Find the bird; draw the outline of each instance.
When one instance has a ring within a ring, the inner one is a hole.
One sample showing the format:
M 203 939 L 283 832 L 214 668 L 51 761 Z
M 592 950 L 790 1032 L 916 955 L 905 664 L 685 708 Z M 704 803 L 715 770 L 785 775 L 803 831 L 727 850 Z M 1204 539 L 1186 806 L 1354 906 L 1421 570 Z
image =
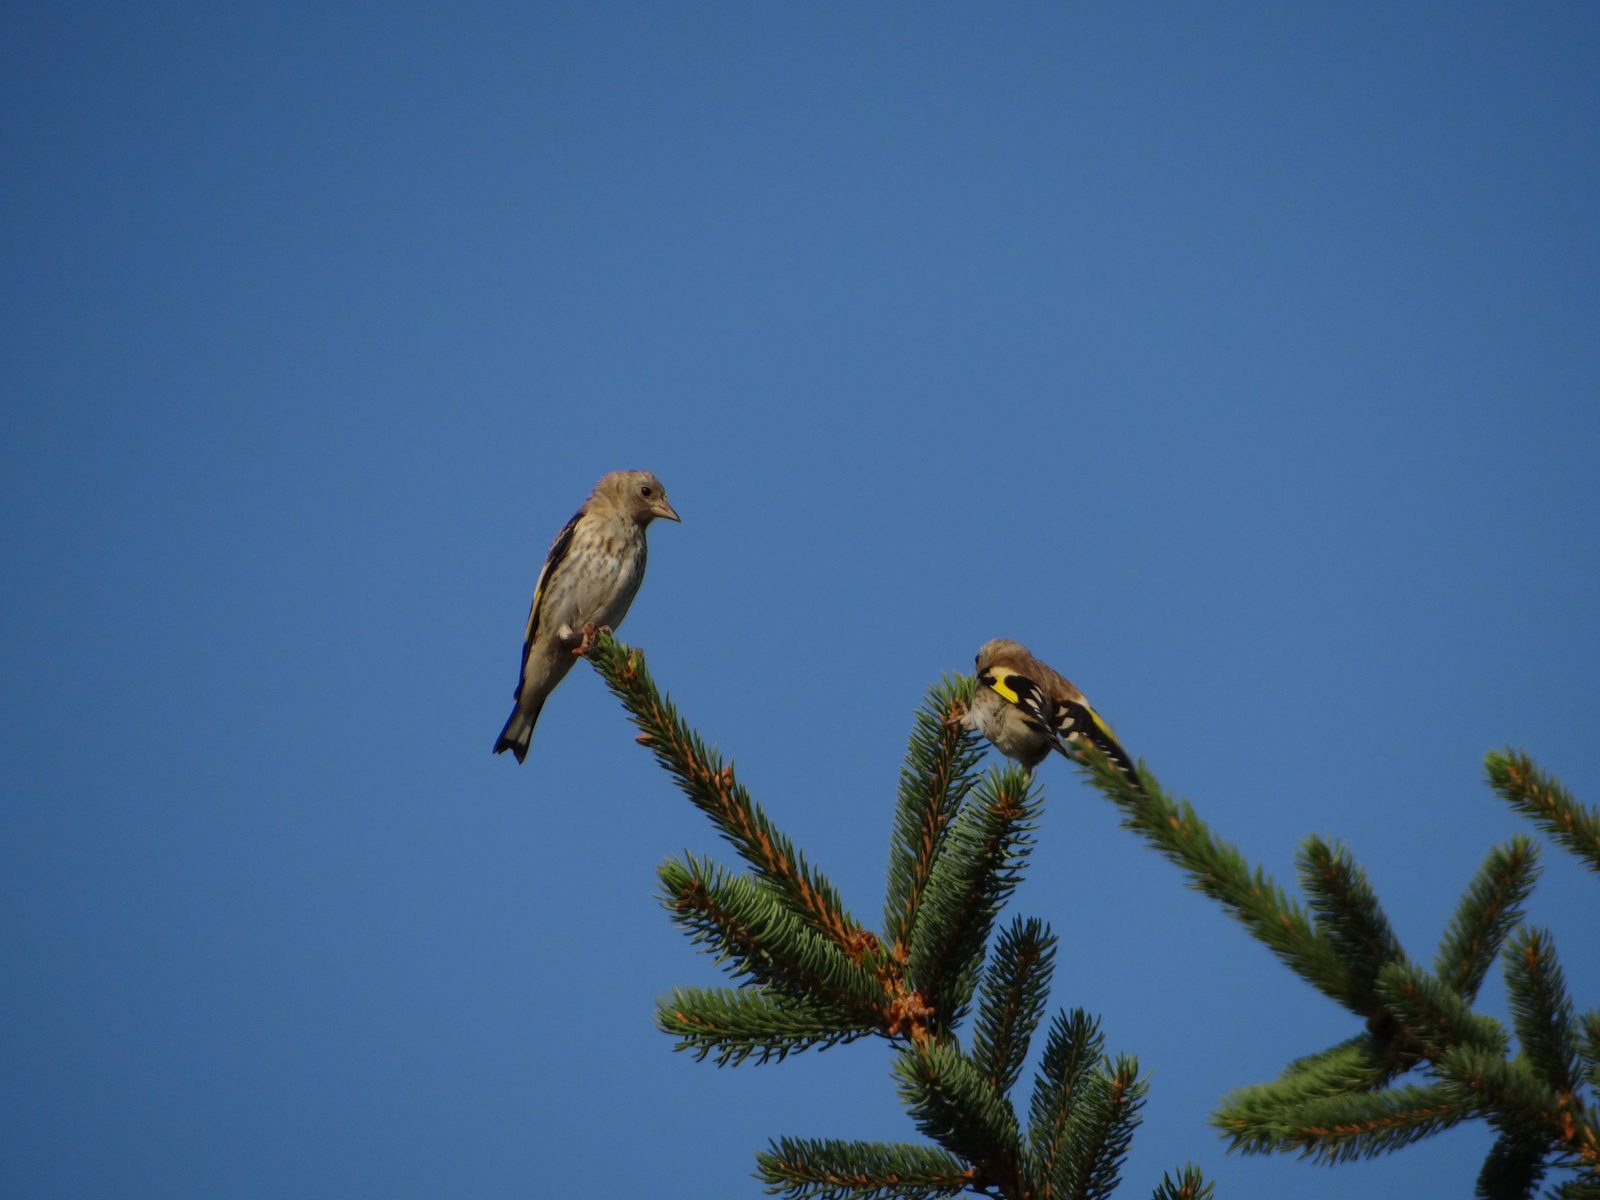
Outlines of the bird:
M 980 733 L 999 750 L 1031 773 L 1052 749 L 1070 758 L 1074 757 L 1064 743 L 1086 739 L 1111 758 L 1137 786 L 1138 777 L 1134 764 L 1105 721 L 1095 712 L 1079 689 L 1013 639 L 996 638 L 981 646 L 975 658 L 976 688 L 971 702 L 960 720 L 965 727 Z
M 607 473 L 598 480 L 588 498 L 554 538 L 538 576 L 528 617 L 513 710 L 493 748 L 496 755 L 510 749 L 519 763 L 525 760 L 534 727 L 545 701 L 580 656 L 589 650 L 599 629 L 615 629 L 627 613 L 643 579 L 647 558 L 646 528 L 656 517 L 681 522 L 657 476 L 647 470 L 626 470 Z

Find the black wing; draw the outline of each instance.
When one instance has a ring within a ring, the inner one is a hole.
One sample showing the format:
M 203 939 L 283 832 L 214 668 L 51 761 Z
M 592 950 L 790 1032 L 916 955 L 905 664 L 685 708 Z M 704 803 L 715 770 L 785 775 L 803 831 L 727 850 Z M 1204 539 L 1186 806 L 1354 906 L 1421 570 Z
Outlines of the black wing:
M 1138 784 L 1138 776 L 1131 758 L 1121 746 L 1106 724 L 1093 709 L 1086 704 L 1070 700 L 1053 701 L 1054 713 L 1053 730 L 1058 742 L 1056 748 L 1066 754 L 1059 740 L 1086 739 L 1111 758 L 1133 783 Z
M 537 634 L 546 585 L 553 573 L 569 552 L 577 525 L 585 511 L 581 508 L 558 533 L 549 550 L 537 580 L 526 628 L 522 658 L 516 687 L 513 693 L 514 697 L 520 697 L 526 662 Z

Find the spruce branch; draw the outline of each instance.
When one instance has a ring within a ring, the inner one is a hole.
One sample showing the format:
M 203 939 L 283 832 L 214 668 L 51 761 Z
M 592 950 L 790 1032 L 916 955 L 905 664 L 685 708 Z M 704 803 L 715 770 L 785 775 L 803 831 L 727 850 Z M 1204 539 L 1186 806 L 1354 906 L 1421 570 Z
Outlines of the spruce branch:
M 1323 1050 L 1291 1061 L 1280 1076 L 1280 1081 L 1294 1080 L 1300 1098 L 1373 1090 L 1384 1085 L 1395 1069 L 1383 1045 L 1370 1034 L 1360 1034 Z
M 1057 940 L 1043 923 L 1034 918 L 1017 918 L 1001 935 L 991 953 L 980 994 L 978 1016 L 974 1026 L 972 1059 L 997 1092 L 1008 1093 L 1020 1075 L 1032 1036 L 1042 1016 L 1047 998 Z
M 949 1032 L 964 1016 L 973 991 L 993 920 L 1020 880 L 1020 868 L 1031 846 L 1031 834 L 1040 803 L 1029 776 L 1018 768 L 989 771 L 965 803 L 952 826 L 928 882 L 911 945 L 907 974 L 933 1013 L 932 1019 L 941 1032 Z
M 996 1090 L 973 1063 L 951 1044 L 927 1042 L 903 1046 L 894 1064 L 897 1090 L 919 1129 L 943 1147 L 979 1168 L 973 1180 L 975 1187 L 991 1187 L 1010 1200 L 1024 1200 L 1027 1195 L 1017 1119 L 1008 1100 Z
M 1291 1063 L 1276 1080 L 1233 1090 L 1209 1119 L 1230 1140 L 1230 1148 L 1248 1154 L 1295 1151 L 1329 1164 L 1384 1153 L 1438 1132 L 1476 1114 L 1476 1108 L 1443 1083 L 1378 1090 L 1396 1070 L 1394 1060 L 1373 1037 L 1362 1035 Z
M 1530 818 L 1594 871 L 1600 872 L 1600 811 L 1577 800 L 1554 778 L 1540 771 L 1530 757 L 1521 751 L 1507 747 L 1501 750 L 1492 750 L 1485 757 L 1485 767 L 1490 784 L 1514 809 Z
M 1600 1022 L 1596 1026 L 1595 1056 L 1580 1056 L 1579 1038 L 1547 935 L 1524 935 L 1507 952 L 1507 975 L 1524 1055 L 1508 1063 L 1506 1029 L 1470 1007 L 1490 963 L 1516 922 L 1538 872 L 1536 846 L 1521 836 L 1493 850 L 1472 880 L 1440 944 L 1433 976 L 1408 961 L 1362 871 L 1344 847 L 1313 837 L 1304 841 L 1297 865 L 1315 923 L 1262 870 L 1251 868 L 1233 846 L 1214 837 L 1185 801 L 1169 796 L 1141 761 L 1132 779 L 1093 746 L 1078 745 L 1074 756 L 1093 784 L 1122 810 L 1122 822 L 1186 872 L 1192 886 L 1218 901 L 1297 973 L 1335 1000 L 1367 1017 L 1369 1034 L 1354 1058 L 1348 1050 L 1317 1064 L 1293 1064 L 1278 1081 L 1233 1092 L 1213 1117 L 1238 1148 L 1250 1153 L 1294 1149 L 1329 1162 L 1390 1150 L 1469 1117 L 1487 1118 L 1509 1139 L 1485 1178 L 1504 1188 L 1527 1174 L 1518 1164 L 1546 1142 L 1576 1168 L 1591 1169 L 1600 1161 L 1600 1119 L 1576 1097 L 1579 1080 L 1600 1081 Z M 1506 750 L 1485 759 L 1492 783 L 1513 806 L 1533 817 L 1567 847 L 1600 870 L 1600 815 L 1580 804 L 1523 756 Z M 1372 1090 L 1425 1059 L 1441 1082 L 1430 1087 Z
M 1063 1154 L 1067 1124 L 1080 1095 L 1080 1083 L 1103 1059 L 1103 1040 L 1098 1021 L 1081 1009 L 1058 1012 L 1052 1023 L 1034 1085 L 1029 1116 L 1029 1163 L 1035 1196 L 1048 1196 L 1051 1183 Z
M 1137 767 L 1139 783 L 1135 785 L 1114 762 L 1095 747 L 1078 742 L 1076 762 L 1096 788 L 1122 810 L 1122 826 L 1138 834 L 1188 875 L 1191 887 L 1216 900 L 1299 976 L 1327 995 L 1343 1004 L 1352 991 L 1348 974 L 1328 935 L 1317 930 L 1305 912 L 1258 866 L 1253 871 L 1234 845 L 1216 838 L 1195 813 L 1188 801 L 1168 796 L 1141 759 Z
M 888 1200 L 892 1198 L 926 1198 L 950 1196 L 968 1187 L 973 1182 L 974 1170 L 944 1150 L 919 1144 L 856 1142 L 828 1139 L 780 1139 L 769 1144 L 769 1150 L 757 1152 L 757 1178 L 768 1185 L 766 1191 L 796 1200 Z
M 1551 1200 L 1600 1200 L 1600 1173 L 1588 1172 L 1557 1186 L 1547 1193 Z
M 959 677 L 934 684 L 916 718 L 900 783 L 882 942 L 844 911 L 837 892 L 765 815 L 723 760 L 683 720 L 650 678 L 642 654 L 602 634 L 588 655 L 641 732 L 638 738 L 752 869 L 738 874 L 692 852 L 667 859 L 659 869 L 662 901 L 675 924 L 742 982 L 738 987 L 676 988 L 657 1000 L 656 1024 L 694 1057 L 721 1065 L 771 1061 L 877 1034 L 897 1042 L 896 1087 L 918 1126 L 937 1146 L 783 1138 L 758 1155 L 758 1174 L 771 1192 L 800 1200 L 882 1200 L 976 1192 L 998 1200 L 1104 1200 L 1116 1185 L 1147 1089 L 1133 1057 L 1106 1060 L 1096 1023 L 1080 1011 L 1061 1015 L 1052 1026 L 1033 1096 L 1028 1149 L 1010 1098 L 1044 1009 L 1056 940 L 1042 921 L 1017 919 L 997 938 L 986 970 L 985 953 L 997 915 L 1019 882 L 1040 802 L 1029 775 L 1015 768 L 976 775 L 979 741 L 953 721 L 971 697 L 972 681 Z M 1188 1168 L 1156 1190 L 1172 1200 L 1211 1195 L 1198 1173 Z M 954 1035 L 981 979 L 983 988 L 969 1056 Z
M 1336 1096 L 1371 1092 L 1383 1086 L 1394 1072 L 1392 1060 L 1370 1035 L 1360 1035 L 1310 1056 L 1293 1061 L 1274 1081 L 1237 1088 L 1228 1093 L 1210 1121 L 1227 1132 L 1237 1147 L 1253 1154 L 1280 1148 L 1280 1118 L 1311 1101 Z
M 1504 1055 L 1507 1040 L 1504 1028 L 1494 1018 L 1474 1013 L 1457 992 L 1412 963 L 1390 963 L 1380 974 L 1376 989 L 1387 1010 L 1402 1027 L 1408 1044 L 1431 1062 L 1436 1062 L 1454 1047 L 1465 1046 L 1481 1049 L 1492 1055 Z
M 1177 1178 L 1165 1173 L 1161 1182 L 1152 1194 L 1152 1200 L 1212 1200 L 1215 1185 L 1205 1180 L 1199 1168 L 1190 1162 L 1181 1167 Z
M 1580 1040 L 1579 1051 L 1582 1060 L 1585 1080 L 1598 1098 L 1600 1098 L 1600 1007 L 1585 1014 L 1579 1019 Z
M 1462 1104 L 1491 1119 L 1502 1130 L 1526 1141 L 1553 1135 L 1558 1137 L 1568 1129 L 1568 1114 L 1560 1096 L 1535 1075 L 1524 1059 L 1508 1060 L 1501 1055 L 1479 1047 L 1458 1044 L 1443 1055 L 1435 1066 L 1439 1076 L 1452 1088 Z
M 1491 1148 L 1476 1181 L 1475 1196 L 1483 1200 L 1530 1200 L 1547 1170 L 1548 1142 L 1541 1140 L 1529 1141 L 1503 1132 Z
M 1445 1084 L 1425 1086 L 1410 1085 L 1378 1091 L 1324 1095 L 1288 1105 L 1261 1104 L 1248 1088 L 1230 1095 L 1229 1102 L 1209 1119 L 1230 1142 L 1230 1149 L 1249 1154 L 1295 1151 L 1324 1165 L 1377 1156 L 1439 1132 L 1476 1114 L 1474 1107 Z
M 1600 1168 L 1600 1112 L 1584 1104 L 1578 1090 L 1588 1074 L 1581 1065 L 1590 1030 L 1578 1028 L 1549 933 L 1539 928 L 1519 930 L 1503 953 L 1512 1019 L 1523 1053 L 1513 1062 L 1477 1059 L 1464 1055 L 1441 1062 L 1441 1070 L 1482 1097 L 1492 1122 L 1501 1128 L 1507 1142 L 1507 1172 L 1538 1146 L 1561 1153 L 1565 1164 Z
M 1135 1057 L 1122 1054 L 1108 1070 L 1105 1064 L 1088 1073 L 1068 1116 L 1062 1136 L 1063 1152 L 1056 1156 L 1049 1195 L 1055 1200 L 1106 1200 L 1119 1183 L 1120 1169 L 1138 1123 L 1148 1085 L 1138 1077 L 1138 1063 Z
M 706 814 L 721 833 L 764 880 L 777 890 L 795 914 L 840 947 L 853 961 L 869 963 L 877 959 L 878 941 L 847 913 L 835 888 L 795 850 L 790 839 L 775 827 L 717 752 L 681 719 L 669 698 L 661 694 L 646 668 L 643 652 L 617 641 L 609 632 L 602 631 L 587 656 L 641 731 L 635 740 L 648 747 L 659 762 L 676 780 L 689 801 Z
M 1328 844 L 1315 834 L 1303 839 L 1297 858 L 1298 875 L 1315 914 L 1317 931 L 1326 935 L 1345 969 L 1346 986 L 1345 1005 L 1366 1018 L 1378 1012 L 1374 988 L 1380 971 L 1390 962 L 1403 962 L 1407 959 L 1365 874 L 1342 843 Z
M 1525 1058 L 1541 1080 L 1556 1092 L 1566 1097 L 1577 1091 L 1580 1070 L 1578 1062 L 1578 1033 L 1561 971 L 1549 933 L 1541 928 L 1524 928 L 1515 935 L 1504 951 L 1505 973 L 1514 1029 Z
M 710 1057 L 717 1066 L 737 1065 L 753 1057 L 758 1062 L 781 1061 L 790 1054 L 813 1048 L 822 1049 L 859 1039 L 877 1031 L 874 1023 L 864 1022 L 858 1014 L 754 985 L 735 989 L 678 987 L 657 1000 L 656 1027 L 678 1039 L 673 1050 L 690 1052 L 698 1062 Z
M 658 868 L 663 906 L 694 943 L 706 946 L 734 975 L 777 988 L 794 997 L 817 997 L 853 1017 L 849 1024 L 878 1023 L 889 998 L 878 977 L 849 959 L 838 946 L 798 919 L 779 893 L 761 878 L 730 872 L 707 859 L 686 853 L 683 859 L 669 858 Z
M 1493 847 L 1470 882 L 1443 937 L 1434 961 L 1434 974 L 1469 1003 L 1475 998 L 1483 979 L 1509 933 L 1522 918 L 1522 907 L 1539 875 L 1538 844 L 1523 835 L 1515 835 L 1507 845 Z
M 974 684 L 970 676 L 957 675 L 932 685 L 917 712 L 899 781 L 884 914 L 885 939 L 893 955 L 903 964 L 908 958 L 918 913 L 936 858 L 963 799 L 978 780 L 975 768 L 984 751 L 981 737 L 964 729 L 957 719 L 970 703 Z

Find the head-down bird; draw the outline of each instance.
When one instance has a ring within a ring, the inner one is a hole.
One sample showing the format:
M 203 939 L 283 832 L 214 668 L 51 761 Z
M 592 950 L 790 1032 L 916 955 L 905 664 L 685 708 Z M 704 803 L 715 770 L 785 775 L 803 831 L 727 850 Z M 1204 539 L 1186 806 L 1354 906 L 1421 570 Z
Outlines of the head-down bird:
M 1137 784 L 1135 767 L 1109 727 L 1071 682 L 1034 656 L 1020 643 L 1004 638 L 987 641 L 976 654 L 976 689 L 963 723 L 988 739 L 999 750 L 1031 772 L 1053 749 L 1072 758 L 1064 743 L 1086 739 L 1106 754 Z

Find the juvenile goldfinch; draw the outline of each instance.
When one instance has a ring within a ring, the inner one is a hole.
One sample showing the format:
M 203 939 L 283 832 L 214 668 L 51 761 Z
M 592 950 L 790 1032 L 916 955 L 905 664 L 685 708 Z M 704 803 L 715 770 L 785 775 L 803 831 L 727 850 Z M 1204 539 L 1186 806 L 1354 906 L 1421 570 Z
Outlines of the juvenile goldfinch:
M 591 644 L 598 629 L 619 626 L 641 585 L 647 561 L 646 527 L 657 517 L 680 521 L 657 477 L 645 470 L 608 472 L 597 482 L 589 498 L 555 538 L 538 577 L 526 627 L 520 677 L 514 693 L 515 706 L 493 749 L 495 754 L 511 749 L 519 763 L 525 759 L 534 727 L 545 699 Z
M 1072 683 L 1034 656 L 1020 643 L 1007 639 L 994 639 L 981 646 L 975 661 L 977 686 L 963 723 L 988 739 L 999 750 L 1031 772 L 1053 749 L 1072 758 L 1064 743 L 1086 738 L 1114 761 L 1137 784 L 1134 765 L 1109 728 Z

